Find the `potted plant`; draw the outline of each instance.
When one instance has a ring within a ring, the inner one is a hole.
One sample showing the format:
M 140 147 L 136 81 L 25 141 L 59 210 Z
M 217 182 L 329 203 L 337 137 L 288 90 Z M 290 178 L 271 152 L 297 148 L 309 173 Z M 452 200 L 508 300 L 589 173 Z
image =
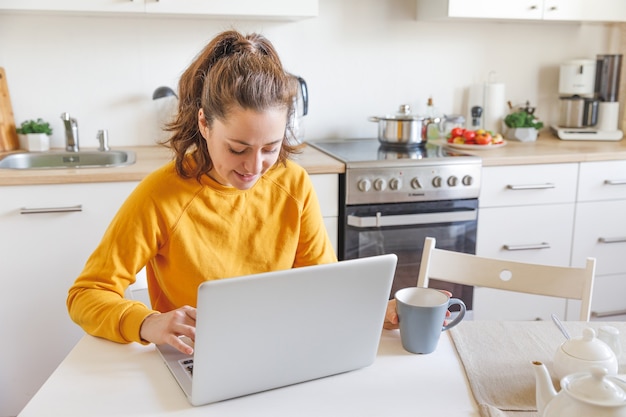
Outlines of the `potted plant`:
M 28 151 L 48 151 L 50 148 L 50 135 L 53 133 L 49 123 L 40 118 L 36 120 L 27 120 L 22 123 L 19 128 L 16 129 L 19 139 L 21 148 Z
M 505 117 L 504 122 L 507 128 L 505 134 L 508 140 L 509 139 L 521 141 L 535 141 L 538 134 L 538 130 L 543 127 L 543 122 L 540 121 L 538 117 L 534 115 L 535 108 L 529 106 L 528 101 L 525 107 L 521 108 L 509 114 Z

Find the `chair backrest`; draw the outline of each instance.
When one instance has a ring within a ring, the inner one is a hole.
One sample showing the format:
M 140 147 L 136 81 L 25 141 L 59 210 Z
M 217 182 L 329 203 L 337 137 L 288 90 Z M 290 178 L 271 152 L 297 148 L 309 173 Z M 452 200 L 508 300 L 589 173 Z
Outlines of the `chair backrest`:
M 590 317 L 591 301 L 595 271 L 595 258 L 587 258 L 586 268 L 550 266 L 481 257 L 474 255 L 450 251 L 435 248 L 436 239 L 428 236 L 425 241 L 417 285 L 421 287 L 428 287 L 429 280 L 432 279 L 461 284 L 533 294 L 580 300 L 581 304 L 580 321 L 588 321 Z

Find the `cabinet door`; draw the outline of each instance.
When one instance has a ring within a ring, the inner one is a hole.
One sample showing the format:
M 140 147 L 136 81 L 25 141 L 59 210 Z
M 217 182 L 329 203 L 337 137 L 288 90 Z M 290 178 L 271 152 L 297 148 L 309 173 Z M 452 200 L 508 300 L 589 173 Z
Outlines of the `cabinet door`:
M 588 21 L 618 22 L 622 22 L 626 21 L 626 2 L 623 0 L 587 0 L 583 2 L 583 20 Z
M 318 12 L 318 0 L 300 0 L 296 1 L 288 0 L 265 0 L 261 1 L 255 0 L 145 0 L 146 13 L 163 14 L 193 14 L 208 15 L 230 17 L 236 16 L 277 17 L 310 17 L 317 16 Z
M 593 257 L 597 258 L 596 275 L 626 273 L 626 263 L 624 259 L 626 252 L 626 204 L 626 200 L 616 200 L 618 201 L 582 202 L 577 204 L 576 217 L 574 227 L 574 240 L 572 265 L 582 267 L 586 257 Z
M 586 18 L 583 11 L 583 3 L 590 3 L 590 0 L 543 0 L 543 12 L 542 16 L 544 20 L 575 21 L 585 20 Z
M 3 289 L 0 296 L 0 333 L 10 338 L 0 346 L 0 386 L 11 389 L 0 389 L 0 416 L 16 415 L 38 389 L 84 333 L 68 316 L 65 303 L 68 289 L 81 271 L 86 260 L 99 241 L 114 214 L 136 183 L 116 183 L 57 185 L 10 186 L 0 187 L 0 250 L 1 256 L 0 273 Z M 41 213 L 21 214 L 30 211 L 41 211 Z M 46 212 L 42 209 L 54 209 L 58 212 Z
M 626 199 L 626 161 L 605 161 L 601 162 L 589 162 L 580 164 L 580 175 L 578 189 L 578 201 L 592 201 L 607 200 Z
M 339 179 L 337 174 L 316 174 L 310 176 L 311 180 L 319 201 L 322 214 L 327 231 L 335 252 L 337 252 L 338 228 L 339 192 L 338 188 L 339 184 Z
M 610 321 L 617 320 L 626 320 L 626 274 L 614 274 L 612 275 L 606 275 L 596 276 L 594 286 L 591 311 L 592 311 L 592 318 L 596 316 L 598 320 Z
M 504 1 L 500 0 L 448 0 L 448 17 L 469 18 L 489 18 L 508 19 L 537 20 L 542 19 L 542 12 L 543 0 L 508 0 Z M 432 2 L 432 0 L 424 0 L 424 2 Z M 437 1 L 432 3 L 446 3 Z
M 479 208 L 477 244 L 477 254 L 481 256 L 550 265 L 568 266 L 570 261 L 572 230 L 574 215 L 574 203 L 566 204 L 494 208 Z M 474 318 L 478 320 L 523 320 L 550 319 L 550 314 L 555 313 L 565 318 L 568 305 L 565 299 L 524 294 L 487 288 L 474 288 Z
M 578 171 L 578 164 L 572 163 L 568 164 L 547 164 L 516 166 L 489 167 L 483 168 L 482 183 L 479 201 L 480 207 L 496 207 L 564 203 L 574 202 L 576 198 Z
M 48 0 L 0 0 L 0 10 L 18 10 L 41 11 L 68 11 L 91 12 L 134 12 L 143 13 L 145 9 L 144 6 L 144 0 L 128 0 L 124 1 L 114 0 L 56 0 L 52 1 Z

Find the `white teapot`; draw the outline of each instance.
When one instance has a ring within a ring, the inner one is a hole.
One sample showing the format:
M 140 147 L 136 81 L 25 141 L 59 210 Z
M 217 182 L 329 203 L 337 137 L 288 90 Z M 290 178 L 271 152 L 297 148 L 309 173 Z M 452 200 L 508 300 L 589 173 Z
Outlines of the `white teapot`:
M 590 372 L 582 372 L 569 375 L 561 379 L 561 390 L 558 394 L 552 384 L 551 378 L 545 365 L 540 362 L 533 362 L 536 379 L 536 397 L 538 413 L 542 417 L 626 417 L 626 381 L 616 376 L 608 376 L 605 368 L 597 367 L 592 367 Z
M 617 374 L 618 368 L 618 360 L 614 352 L 607 344 L 596 337 L 595 331 L 591 328 L 584 328 L 582 332 L 582 337 L 569 339 L 561 344 L 557 350 L 554 357 L 554 369 L 555 375 L 559 380 L 568 375 L 579 372 L 588 372 L 592 366 L 598 366 L 606 369 L 608 374 L 612 375 Z

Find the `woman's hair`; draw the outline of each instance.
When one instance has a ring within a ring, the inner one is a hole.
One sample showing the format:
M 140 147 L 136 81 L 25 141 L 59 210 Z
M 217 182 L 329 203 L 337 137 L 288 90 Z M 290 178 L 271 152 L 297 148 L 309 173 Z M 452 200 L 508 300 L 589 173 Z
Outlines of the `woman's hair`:
M 198 112 L 202 108 L 209 128 L 212 128 L 215 119 L 225 120 L 231 110 L 237 107 L 261 112 L 268 109 L 277 108 L 288 109 L 288 121 L 292 117 L 295 110 L 293 103 L 297 93 L 298 84 L 296 79 L 284 70 L 278 55 L 270 41 L 258 34 L 243 35 L 236 31 L 226 31 L 216 36 L 200 53 L 182 75 L 179 84 L 179 98 L 178 111 L 174 120 L 166 126 L 166 130 L 173 132 L 165 144 L 174 150 L 177 174 L 184 178 L 196 177 L 198 180 L 212 168 L 212 162 L 205 139 L 201 135 L 198 125 Z M 278 161 L 284 163 L 288 156 L 297 151 L 299 147 L 290 144 L 293 133 L 289 124 L 286 130 Z M 185 156 L 189 152 L 195 162 L 194 166 L 185 163 Z

